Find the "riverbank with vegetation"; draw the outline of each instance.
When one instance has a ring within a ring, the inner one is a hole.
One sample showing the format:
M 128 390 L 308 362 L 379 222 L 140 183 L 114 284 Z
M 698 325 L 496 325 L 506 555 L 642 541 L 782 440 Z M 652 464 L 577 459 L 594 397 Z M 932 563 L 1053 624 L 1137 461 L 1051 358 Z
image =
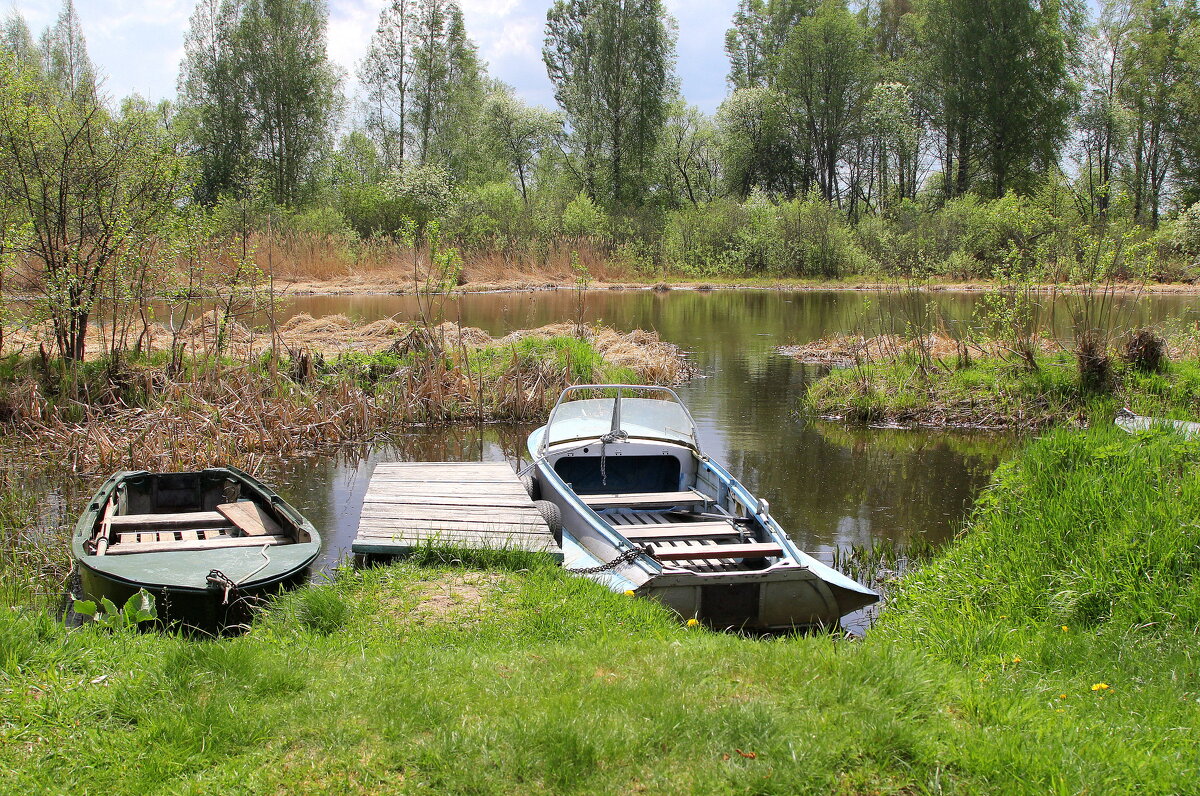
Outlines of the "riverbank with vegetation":
M 1143 330 L 1120 340 L 1103 340 L 1081 346 L 1032 335 L 1020 341 L 974 343 L 936 335 L 912 339 L 894 335 L 831 338 L 780 350 L 802 362 L 832 366 L 830 370 L 808 387 L 801 401 L 804 411 L 821 417 L 868 424 L 879 423 L 987 429 L 1042 429 L 1056 425 L 1080 426 L 1110 422 L 1122 406 L 1140 415 L 1189 419 L 1200 415 L 1200 365 L 1192 338 L 1171 344 L 1151 330 Z
M 652 602 L 629 598 L 525 557 L 461 558 L 461 551 L 430 551 L 420 560 L 366 571 L 340 571 L 331 582 L 288 594 L 241 637 L 209 641 L 85 628 L 68 630 L 40 611 L 0 610 L 3 714 L 0 778 L 7 790 L 35 793 L 99 788 L 111 792 L 205 789 L 305 792 L 651 792 L 971 793 L 1186 792 L 1199 775 L 1200 676 L 1193 649 L 1200 604 L 1194 581 L 1200 444 L 1158 432 L 1133 436 L 1105 428 L 1082 433 L 1057 430 L 1000 470 L 957 544 L 901 580 L 877 627 L 860 642 L 824 635 L 754 639 L 683 626 Z
M 35 356 L 8 356 L 0 373 L 0 429 L 7 443 L 35 448 L 76 472 L 99 473 L 125 468 L 179 470 L 221 462 L 253 471 L 261 456 L 298 456 L 352 442 L 364 443 L 409 425 L 460 422 L 528 422 L 542 419 L 563 388 L 571 384 L 609 382 L 680 383 L 693 373 L 679 348 L 646 331 L 622 333 L 608 328 L 562 323 L 494 339 L 483 330 L 451 324 L 417 325 L 385 320 L 357 325 L 340 316 L 317 319 L 301 315 L 265 333 L 207 314 L 173 332 L 154 325 L 138 342 L 143 351 L 115 356 L 93 351 L 89 360 L 76 364 Z

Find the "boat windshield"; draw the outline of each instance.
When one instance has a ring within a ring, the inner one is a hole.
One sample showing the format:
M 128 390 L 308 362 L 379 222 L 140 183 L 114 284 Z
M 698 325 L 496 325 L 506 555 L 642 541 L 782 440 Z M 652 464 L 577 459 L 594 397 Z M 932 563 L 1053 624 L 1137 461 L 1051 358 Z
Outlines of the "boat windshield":
M 699 448 L 694 422 L 686 408 L 672 390 L 665 388 L 629 386 L 603 386 L 584 388 L 572 388 L 564 392 L 549 419 L 543 441 L 543 446 L 578 440 L 593 439 L 612 432 L 622 432 L 629 437 L 670 441 Z

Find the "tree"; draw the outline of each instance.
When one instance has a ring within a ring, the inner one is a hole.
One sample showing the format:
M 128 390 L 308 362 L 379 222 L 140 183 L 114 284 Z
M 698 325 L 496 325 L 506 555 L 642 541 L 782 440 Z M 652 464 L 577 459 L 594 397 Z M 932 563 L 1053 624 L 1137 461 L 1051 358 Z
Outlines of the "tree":
M 728 81 L 732 89 L 768 87 L 773 83 L 778 55 L 783 49 L 790 31 L 801 19 L 812 14 L 817 6 L 816 0 L 741 0 L 733 17 L 733 25 L 725 34 L 725 50 L 731 65 Z
M 797 154 L 810 164 L 821 194 L 830 203 L 840 198 L 838 169 L 846 148 L 857 131 L 864 104 L 876 79 L 868 32 L 840 0 L 825 0 L 813 16 L 802 18 L 794 27 L 781 54 L 775 87 L 783 94 L 790 121 L 808 150 Z
M 62 93 L 73 101 L 82 103 L 98 101 L 95 69 L 87 53 L 86 44 L 73 0 L 64 0 L 61 12 L 55 24 L 44 32 L 40 40 L 40 47 L 43 64 L 42 69 L 45 78 L 55 85 Z
M 28 74 L 32 73 L 40 76 L 42 68 L 42 54 L 35 44 L 27 23 L 21 15 L 14 10 L 4 21 L 0 28 L 0 48 L 16 68 Z
M 974 186 L 995 197 L 1010 190 L 1031 191 L 1036 177 L 1056 164 L 1059 148 L 1065 139 L 1074 97 L 1069 76 L 1069 58 L 1074 49 L 1079 23 L 1078 8 L 1069 0 L 927 0 L 922 9 L 920 46 L 925 80 L 923 95 L 930 104 L 929 113 L 941 133 L 943 184 L 947 196 L 961 195 Z
M 359 66 L 358 75 L 366 93 L 365 122 L 367 133 L 379 148 L 384 168 L 391 169 L 404 162 L 408 143 L 415 55 L 413 42 L 415 22 L 415 0 L 393 0 L 380 13 L 379 21 L 365 57 Z
M 674 72 L 676 25 L 665 13 L 661 0 L 557 0 L 548 12 L 543 58 L 559 104 L 570 128 L 571 146 L 579 160 L 573 167 L 583 189 L 594 197 L 597 192 L 596 170 L 601 160 L 606 164 L 607 194 L 617 204 L 642 201 L 669 103 L 678 89 Z
M 244 68 L 248 105 L 252 115 L 256 154 L 275 203 L 286 205 L 297 202 L 318 158 L 327 152 L 339 109 L 338 74 L 326 55 L 327 10 L 322 0 L 245 0 L 236 34 L 237 50 Z
M 407 161 L 445 166 L 457 181 L 480 169 L 479 122 L 487 91 L 475 44 L 468 38 L 461 8 L 455 0 L 395 0 L 383 10 L 366 57 L 359 67 L 359 76 L 366 89 L 365 128 L 379 147 L 386 167 L 395 168 Z
M 697 108 L 679 100 L 672 104 L 662 139 L 663 182 L 669 197 L 683 197 L 694 206 L 714 198 L 719 187 L 720 175 L 716 127 L 711 118 L 706 116 Z
M 237 45 L 238 6 L 234 0 L 199 0 L 192 16 L 178 83 L 178 95 L 193 152 L 200 165 L 194 198 L 207 205 L 215 204 L 222 195 L 241 193 L 249 182 L 252 159 L 252 136 L 245 71 Z
M 1181 92 L 1187 92 L 1185 77 L 1195 69 L 1189 62 L 1189 41 L 1194 40 L 1197 18 L 1194 5 L 1178 0 L 1135 0 L 1131 4 L 1131 18 L 1124 57 L 1125 77 L 1118 95 L 1128 112 L 1131 129 L 1129 146 L 1131 162 L 1127 169 L 1126 179 L 1129 185 L 1136 220 L 1157 227 L 1170 176 L 1172 161 L 1179 135 L 1195 125 L 1195 118 L 1181 114 Z
M 326 8 L 322 0 L 199 0 L 191 22 L 179 84 L 181 111 L 202 167 L 196 197 L 209 204 L 225 193 L 242 195 L 255 176 L 261 176 L 277 204 L 298 202 L 319 158 L 327 152 L 339 109 L 338 72 L 326 57 Z
M 1084 93 L 1076 118 L 1076 157 L 1083 196 L 1080 204 L 1085 217 L 1104 220 L 1107 216 L 1115 184 L 1116 167 L 1126 147 L 1128 114 L 1122 103 L 1126 76 L 1125 53 L 1131 21 L 1131 8 L 1127 0 L 1110 0 L 1103 7 L 1097 24 L 1090 28 L 1083 40 L 1082 80 Z
M 461 8 L 455 0 L 423 0 L 419 6 L 414 65 L 416 139 L 419 143 L 421 163 L 444 165 L 455 180 L 461 181 L 468 175 L 472 154 L 478 149 L 476 137 L 479 116 L 485 97 L 482 69 L 475 44 L 467 36 Z
M 184 163 L 155 115 L 133 106 L 117 116 L 61 80 L 42 82 L 16 72 L 6 63 L 0 83 L 0 206 L 17 206 L 32 229 L 24 252 L 41 266 L 42 307 L 51 320 L 59 353 L 67 360 L 83 359 L 89 320 L 105 283 L 124 281 L 146 263 L 147 248 L 161 224 L 172 215 L 189 188 Z
M 522 199 L 527 209 L 530 201 L 528 193 L 531 170 L 539 153 L 550 143 L 555 133 L 561 130 L 562 122 L 557 115 L 543 108 L 527 105 L 506 90 L 492 93 L 484 107 L 483 121 L 498 150 L 517 179 Z
M 913 99 L 907 87 L 899 83 L 880 82 L 873 87 L 863 109 L 863 130 L 868 149 L 870 162 L 865 164 L 872 187 L 867 190 L 867 201 L 877 198 L 877 208 L 884 209 L 892 199 L 915 198 L 917 185 L 917 155 L 921 131 L 913 111 Z
M 787 127 L 783 97 L 776 90 L 765 88 L 747 88 L 734 91 L 719 107 L 716 117 L 718 147 L 722 172 L 729 190 L 743 200 L 757 188 L 769 193 L 794 196 L 811 175 L 801 174 L 801 165 L 795 157 L 795 147 Z

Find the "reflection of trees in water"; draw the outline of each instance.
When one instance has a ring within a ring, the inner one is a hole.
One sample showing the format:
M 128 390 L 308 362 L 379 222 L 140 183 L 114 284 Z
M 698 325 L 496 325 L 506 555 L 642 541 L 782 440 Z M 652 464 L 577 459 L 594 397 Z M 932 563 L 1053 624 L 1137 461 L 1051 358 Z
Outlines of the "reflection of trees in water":
M 1009 438 L 955 433 L 856 430 L 833 424 L 809 424 L 795 414 L 801 394 L 820 373 L 773 352 L 777 345 L 806 342 L 832 334 L 872 330 L 884 316 L 900 315 L 905 304 L 928 302 L 944 318 L 970 318 L 980 295 L 936 293 L 908 296 L 876 292 L 794 291 L 597 291 L 586 293 L 586 318 L 622 329 L 646 328 L 694 353 L 697 366 L 708 376 L 683 387 L 681 393 L 700 426 L 702 444 L 754 491 L 772 502 L 772 512 L 806 549 L 920 537 L 943 541 L 956 529 L 969 504 L 1007 448 Z M 318 459 L 279 464 L 266 478 L 328 534 L 331 556 L 352 541 L 371 465 L 382 460 L 466 460 L 523 458 L 527 427 L 419 428 L 389 444 Z M 496 334 L 575 319 L 574 290 L 530 293 L 476 294 L 453 298 L 446 304 L 446 318 Z M 417 316 L 412 296 L 295 297 L 284 313 L 308 312 L 316 317 L 341 312 L 359 320 Z M 1190 297 L 1157 296 L 1140 300 L 1121 298 L 1116 302 L 1126 309 L 1113 316 L 1130 327 L 1184 314 L 1193 301 Z M 1046 313 L 1062 322 L 1067 312 Z
M 755 493 L 770 500 L 774 516 L 805 547 L 870 543 L 882 537 L 898 541 L 920 536 L 939 542 L 953 533 L 974 495 L 985 483 L 1008 442 L 1006 437 L 942 432 L 849 430 L 834 424 L 810 424 L 796 414 L 797 400 L 817 372 L 781 356 L 766 355 L 758 357 L 718 356 L 714 388 L 698 390 L 698 413 L 725 421 L 723 425 L 708 423 L 703 440 L 712 453 Z

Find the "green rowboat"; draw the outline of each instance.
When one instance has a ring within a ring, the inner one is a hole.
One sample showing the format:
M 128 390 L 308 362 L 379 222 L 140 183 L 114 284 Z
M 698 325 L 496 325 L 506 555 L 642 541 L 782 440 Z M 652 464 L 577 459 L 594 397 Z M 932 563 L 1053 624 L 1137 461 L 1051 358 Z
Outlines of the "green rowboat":
M 77 523 L 71 544 L 85 598 L 98 601 L 105 596 L 120 606 L 141 588 L 155 596 L 160 621 L 214 632 L 247 621 L 253 604 L 262 596 L 303 583 L 320 547 L 320 536 L 309 521 L 261 482 L 234 467 L 180 473 L 118 472 L 107 478 Z

